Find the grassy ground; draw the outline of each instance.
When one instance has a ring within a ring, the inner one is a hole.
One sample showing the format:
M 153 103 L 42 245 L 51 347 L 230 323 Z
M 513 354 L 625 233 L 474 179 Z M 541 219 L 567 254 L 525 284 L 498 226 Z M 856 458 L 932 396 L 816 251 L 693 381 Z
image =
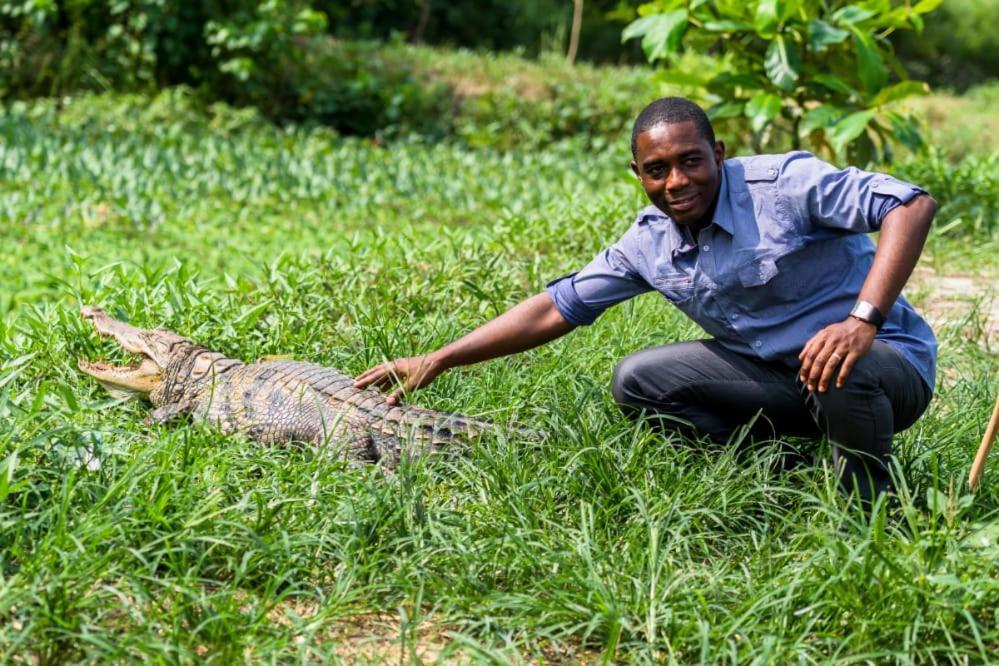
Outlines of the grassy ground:
M 626 226 L 643 199 L 625 168 L 625 144 L 595 155 L 567 144 L 528 154 L 342 140 L 319 131 L 279 131 L 227 111 L 208 121 L 163 107 L 145 110 L 98 98 L 66 113 L 61 125 L 40 105 L 0 120 L 0 660 L 312 661 L 328 657 L 356 660 L 572 661 L 576 659 L 720 663 L 994 661 L 999 647 L 999 494 L 994 467 L 974 499 L 962 487 L 999 384 L 982 295 L 967 294 L 972 307 L 939 323 L 942 379 L 929 413 L 897 441 L 904 518 L 894 526 L 866 518 L 840 498 L 821 443 L 816 466 L 782 474 L 773 470 L 774 448 L 764 443 L 748 458 L 632 428 L 615 410 L 607 388 L 615 359 L 645 346 L 696 337 L 699 331 L 651 294 L 609 311 L 598 324 L 520 357 L 451 372 L 411 399 L 420 405 L 523 423 L 552 433 L 545 445 L 487 437 L 465 453 L 407 465 L 394 474 L 346 467 L 319 448 L 263 447 L 195 424 L 146 428 L 147 405 L 114 402 L 75 368 L 76 356 L 123 358 L 110 342 L 97 340 L 77 314 L 81 303 L 94 303 L 141 326 L 163 325 L 240 358 L 283 353 L 356 373 L 382 359 L 435 348 L 541 288 L 545 281 L 578 267 Z M 937 276 L 995 274 L 995 221 L 971 235 L 935 234 L 922 268 Z M 938 298 L 928 277 L 913 295 L 926 306 Z M 968 211 L 944 207 L 941 225 Z

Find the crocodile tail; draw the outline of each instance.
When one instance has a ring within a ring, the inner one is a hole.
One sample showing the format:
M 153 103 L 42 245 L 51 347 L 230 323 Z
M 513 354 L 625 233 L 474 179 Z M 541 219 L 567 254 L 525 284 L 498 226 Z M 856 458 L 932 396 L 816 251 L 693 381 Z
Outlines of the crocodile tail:
M 443 412 L 414 406 L 405 406 L 390 411 L 386 418 L 398 425 L 397 436 L 404 438 L 411 434 L 437 448 L 456 442 L 466 442 L 476 438 L 485 433 L 506 433 L 536 440 L 542 434 L 517 425 L 505 426 L 486 419 L 473 418 L 460 414 Z

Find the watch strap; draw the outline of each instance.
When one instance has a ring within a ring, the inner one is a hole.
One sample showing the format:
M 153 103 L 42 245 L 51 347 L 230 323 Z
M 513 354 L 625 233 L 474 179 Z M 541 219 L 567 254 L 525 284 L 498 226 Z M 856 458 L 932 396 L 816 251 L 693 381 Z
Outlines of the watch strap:
M 853 317 L 860 320 L 873 325 L 877 328 L 881 327 L 885 320 L 885 317 L 877 307 L 868 301 L 858 300 L 849 314 Z

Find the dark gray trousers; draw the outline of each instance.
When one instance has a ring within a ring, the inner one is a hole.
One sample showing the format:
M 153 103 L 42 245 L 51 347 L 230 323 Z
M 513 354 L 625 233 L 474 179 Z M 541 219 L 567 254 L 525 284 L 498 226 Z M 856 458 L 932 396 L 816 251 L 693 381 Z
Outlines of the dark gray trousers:
M 629 417 L 648 419 L 655 428 L 678 431 L 686 435 L 706 435 L 718 444 L 727 442 L 732 434 L 760 413 L 749 433 L 755 439 L 776 439 L 785 436 L 817 438 L 826 435 L 833 445 L 833 461 L 841 473 L 841 484 L 847 493 L 857 492 L 867 504 L 881 491 L 891 491 L 888 464 L 893 435 L 911 426 L 926 409 L 932 394 L 911 364 L 887 343 L 875 341 L 870 351 L 856 363 L 843 389 L 836 388 L 833 381 L 826 393 L 809 392 L 798 379 L 798 369 L 781 362 L 769 362 L 729 351 L 712 339 L 667 345 L 644 350 L 624 358 L 615 369 L 612 389 L 615 400 Z

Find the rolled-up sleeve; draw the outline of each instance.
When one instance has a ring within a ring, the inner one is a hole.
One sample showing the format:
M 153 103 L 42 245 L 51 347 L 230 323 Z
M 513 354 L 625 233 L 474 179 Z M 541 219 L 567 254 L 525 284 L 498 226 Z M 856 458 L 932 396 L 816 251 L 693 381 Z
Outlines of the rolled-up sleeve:
M 638 229 L 637 223 L 616 243 L 600 253 L 581 271 L 564 276 L 548 283 L 546 289 L 560 313 L 570 324 L 577 325 L 590 325 L 609 307 L 652 289 L 639 271 L 640 259 L 637 239 Z
M 917 195 L 927 193 L 922 188 L 885 174 L 861 170 L 854 167 L 839 169 L 806 152 L 796 152 L 789 155 L 783 166 L 779 183 L 781 199 L 802 219 L 810 221 L 814 225 L 862 233 L 877 231 L 886 215 L 897 206 L 905 204 Z

